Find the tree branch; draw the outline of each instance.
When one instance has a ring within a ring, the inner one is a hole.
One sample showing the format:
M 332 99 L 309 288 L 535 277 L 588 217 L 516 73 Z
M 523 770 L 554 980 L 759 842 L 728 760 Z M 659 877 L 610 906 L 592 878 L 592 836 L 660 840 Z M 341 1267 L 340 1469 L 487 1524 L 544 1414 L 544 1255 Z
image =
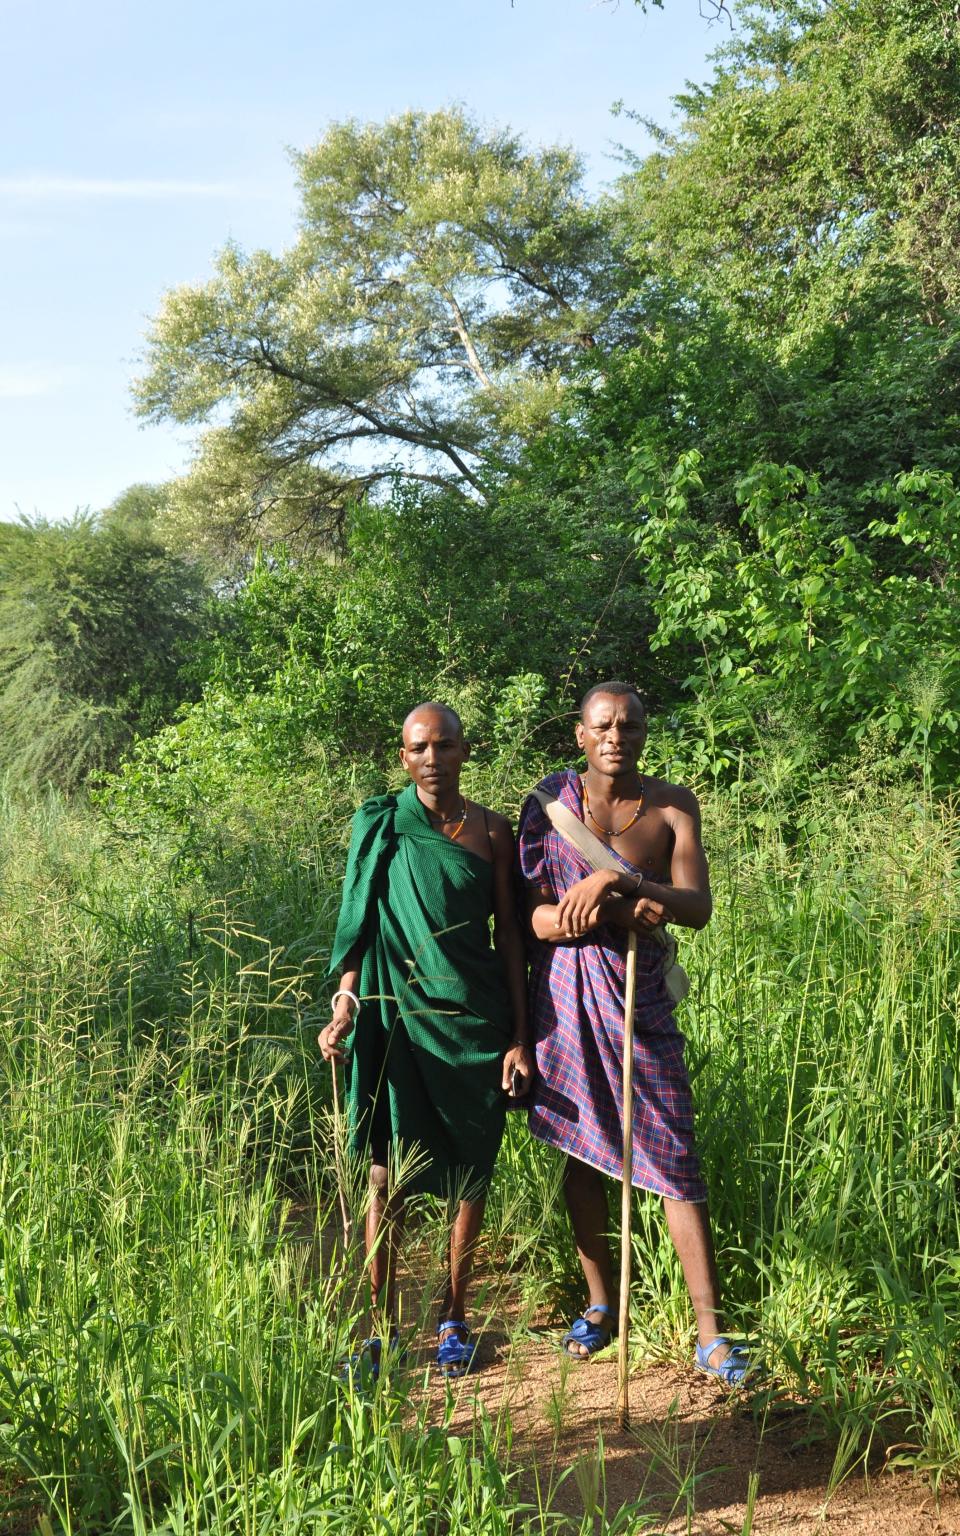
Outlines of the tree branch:
M 370 436 L 380 434 L 385 439 L 398 439 L 425 450 L 444 454 L 482 498 L 485 494 L 482 483 L 468 467 L 457 448 L 438 432 L 435 436 L 416 431 L 398 421 L 387 422 L 372 409 L 335 391 L 329 383 L 323 383 L 277 361 L 264 345 L 262 339 L 257 339 L 263 365 L 271 373 L 307 387 L 326 397 L 328 404 L 353 412 L 375 429 L 375 433 L 362 433 L 359 429 L 356 435 Z M 337 435 L 342 438 L 351 436 L 349 431 Z
M 507 262 L 501 255 L 498 265 L 499 272 L 505 276 L 512 275 L 532 289 L 551 299 L 568 315 L 574 314 L 574 308 L 557 287 L 543 276 L 539 281 L 528 271 L 517 267 Z M 577 332 L 572 336 L 576 344 L 587 349 L 593 349 L 597 344 L 595 336 L 589 332 Z
M 468 360 L 469 369 L 485 389 L 492 389 L 492 382 L 483 366 L 467 329 L 462 311 L 454 295 L 447 289 L 442 290 L 454 316 L 454 328 L 461 341 Z

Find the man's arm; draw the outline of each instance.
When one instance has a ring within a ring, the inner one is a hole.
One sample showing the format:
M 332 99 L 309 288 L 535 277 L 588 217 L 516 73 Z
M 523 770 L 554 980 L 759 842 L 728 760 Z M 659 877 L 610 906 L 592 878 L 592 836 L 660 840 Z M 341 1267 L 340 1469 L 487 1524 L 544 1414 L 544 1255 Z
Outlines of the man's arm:
M 571 943 L 607 921 L 615 926 L 641 933 L 670 921 L 699 930 L 708 923 L 712 910 L 708 868 L 701 838 L 701 820 L 698 802 L 690 790 L 678 789 L 676 803 L 667 812 L 673 836 L 669 886 L 644 878 L 640 897 L 633 895 L 634 877 L 601 870 L 572 885 L 558 902 L 551 891 L 528 884 L 528 914 L 534 936 L 547 943 Z
M 558 901 L 551 890 L 527 883 L 528 918 L 534 935 L 543 942 L 560 944 L 573 942 L 607 920 L 604 911 L 605 900 L 618 885 L 620 877 L 609 871 L 599 871 L 572 885 Z
M 701 839 L 701 817 L 697 799 L 690 790 L 678 789 L 676 804 L 668 809 L 668 818 L 674 838 L 671 856 L 670 886 L 643 878 L 641 896 L 635 900 L 610 897 L 604 905 L 604 920 L 641 933 L 664 922 L 675 922 L 682 926 L 698 929 L 705 927 L 712 913 L 712 900 L 707 862 Z
M 344 1061 L 344 1052 L 339 1043 L 352 1032 L 354 1021 L 354 1005 L 349 996 L 342 995 L 337 998 L 330 1022 L 318 1035 L 318 1043 L 325 1061 Z M 352 992 L 356 995 L 360 980 L 361 951 L 358 945 L 346 956 L 345 967 L 336 990 L 342 993 Z
M 491 843 L 493 851 L 493 941 L 505 972 L 513 1022 L 512 1044 L 504 1058 L 502 1084 L 504 1090 L 510 1091 L 512 1073 L 517 1072 L 521 1080 L 518 1097 L 525 1095 L 532 1081 L 533 1069 L 527 1018 L 526 959 L 516 912 L 513 881 L 515 852 L 513 832 L 505 817 L 491 817 Z

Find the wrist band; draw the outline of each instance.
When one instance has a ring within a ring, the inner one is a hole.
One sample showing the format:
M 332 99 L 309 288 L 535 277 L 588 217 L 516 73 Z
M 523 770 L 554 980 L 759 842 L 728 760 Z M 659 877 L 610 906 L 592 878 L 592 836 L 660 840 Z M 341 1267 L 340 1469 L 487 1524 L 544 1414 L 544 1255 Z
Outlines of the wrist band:
M 340 997 L 344 996 L 350 999 L 354 1003 L 356 1011 L 359 1011 L 360 1005 L 360 1000 L 354 992 L 346 988 L 339 988 L 333 995 L 330 1002 L 331 1010 L 333 1010 L 334 1006 Z

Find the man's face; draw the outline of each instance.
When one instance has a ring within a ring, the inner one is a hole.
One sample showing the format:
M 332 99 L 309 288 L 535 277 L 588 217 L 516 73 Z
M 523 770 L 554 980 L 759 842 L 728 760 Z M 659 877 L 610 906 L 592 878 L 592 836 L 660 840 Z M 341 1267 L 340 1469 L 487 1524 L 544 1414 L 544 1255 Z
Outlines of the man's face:
M 403 744 L 400 753 L 401 762 L 414 783 L 433 796 L 458 789 L 461 766 L 469 755 L 469 749 L 454 718 L 443 711 L 417 711 L 405 722 Z
M 576 726 L 576 738 L 579 746 L 586 756 L 589 767 L 600 773 L 617 776 L 635 770 L 646 739 L 646 722 L 644 712 L 637 697 L 633 694 L 613 695 L 597 693 L 588 701 L 582 722 Z

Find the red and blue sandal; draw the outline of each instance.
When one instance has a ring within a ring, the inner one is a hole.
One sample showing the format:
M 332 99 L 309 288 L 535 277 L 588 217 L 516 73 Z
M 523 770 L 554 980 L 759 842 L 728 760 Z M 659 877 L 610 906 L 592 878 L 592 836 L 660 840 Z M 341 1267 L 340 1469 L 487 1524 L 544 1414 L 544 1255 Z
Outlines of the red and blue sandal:
M 471 1339 L 471 1331 L 463 1320 L 448 1319 L 437 1323 L 438 1346 L 437 1353 L 437 1364 L 443 1376 L 448 1379 L 456 1379 L 468 1373 L 474 1367 L 477 1343 Z

